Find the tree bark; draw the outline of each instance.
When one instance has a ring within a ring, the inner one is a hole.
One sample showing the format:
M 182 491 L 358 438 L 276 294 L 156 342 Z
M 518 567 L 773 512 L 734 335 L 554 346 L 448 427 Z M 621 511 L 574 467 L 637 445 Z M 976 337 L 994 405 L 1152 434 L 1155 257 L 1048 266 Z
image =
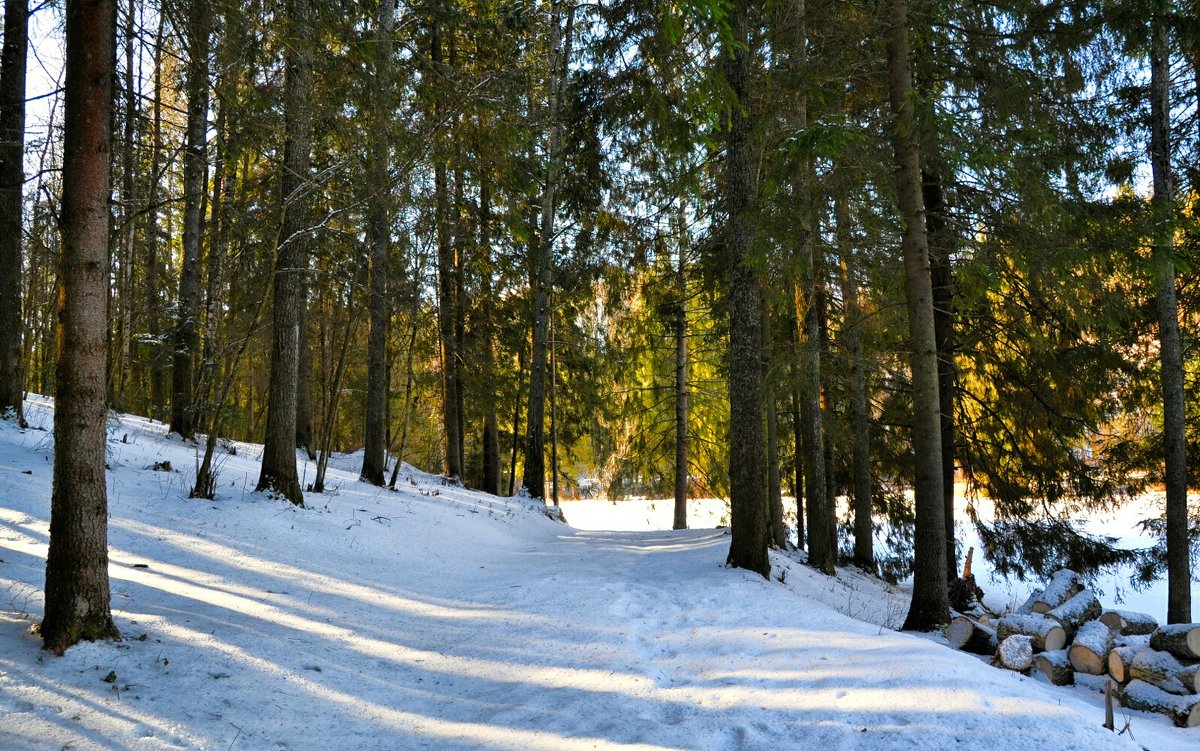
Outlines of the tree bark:
M 368 227 L 369 237 L 368 295 L 369 321 L 367 351 L 367 383 L 365 412 L 364 458 L 360 474 L 363 480 L 377 486 L 384 485 L 386 465 L 386 422 L 388 382 L 386 351 L 390 313 L 388 302 L 388 259 L 391 235 L 390 194 L 388 176 L 390 157 L 388 126 L 390 120 L 392 39 L 395 13 L 394 0 L 380 0 L 375 39 L 375 73 L 372 121 L 372 156 L 368 169 L 370 196 Z
M 116 294 L 110 316 L 114 321 L 116 331 L 112 345 L 116 352 L 117 362 L 109 364 L 114 382 L 113 403 L 119 411 L 129 410 L 128 392 L 131 379 L 135 299 L 136 216 L 137 216 L 135 179 L 137 140 L 138 99 L 140 76 L 136 75 L 134 49 L 137 4 L 128 2 L 125 9 L 123 54 L 124 60 L 122 102 L 123 108 L 121 174 L 118 203 L 120 207 L 116 256 L 119 266 L 115 275 Z
M 59 277 L 54 470 L 49 551 L 46 572 L 45 615 L 40 627 L 44 648 L 57 654 L 81 640 L 119 638 L 110 610 L 107 539 L 107 501 L 105 473 L 107 296 L 109 259 L 110 163 L 115 41 L 115 14 L 112 0 L 69 0 L 66 9 L 65 100 L 62 217 L 62 251 Z
M 3 48 L 0 52 L 0 419 L 11 410 L 19 422 L 23 421 L 22 261 L 24 124 L 25 118 L 26 63 L 28 39 L 28 0 L 5 0 Z
M 1186 623 L 1191 621 L 1191 574 L 1188 526 L 1184 382 L 1175 277 L 1173 204 L 1173 177 L 1171 172 L 1170 111 L 1169 2 L 1158 0 L 1151 19 L 1151 162 L 1154 194 L 1155 240 L 1154 257 L 1159 328 L 1166 498 L 1165 502 L 1168 596 L 1167 623 Z
M 193 438 L 195 433 L 194 376 L 195 360 L 199 346 L 199 321 L 201 304 L 203 207 L 206 191 L 210 26 L 211 5 L 205 0 L 192 0 L 189 4 L 187 37 L 188 49 L 187 85 L 188 95 L 186 138 L 184 154 L 184 177 L 183 254 L 174 334 L 171 413 L 170 430 L 185 438 Z
M 772 358 L 772 337 L 769 307 L 764 301 L 762 308 L 762 327 L 763 349 L 761 354 L 764 383 L 764 395 L 766 426 L 766 439 L 767 491 L 771 544 L 780 549 L 787 549 L 787 529 L 784 518 L 778 447 L 778 423 L 775 390 L 770 371 L 770 365 Z
M 688 398 L 687 375 L 688 356 L 687 341 L 687 281 L 683 238 L 681 233 L 676 272 L 676 292 L 677 298 L 674 325 L 675 349 L 675 464 L 673 530 L 687 529 L 687 509 L 689 477 L 688 440 Z
M 937 350 L 941 448 L 942 490 L 946 544 L 947 575 L 951 580 L 957 576 L 957 549 L 954 525 L 954 485 L 955 463 L 954 440 L 954 410 L 956 377 L 954 331 L 954 290 L 951 257 L 953 241 L 947 220 L 943 185 L 940 173 L 935 171 L 922 171 L 922 192 L 926 213 L 925 217 L 929 248 L 935 336 Z
M 769 533 L 764 468 L 763 389 L 761 363 L 761 293 L 758 275 L 749 263 L 754 234 L 753 205 L 758 192 L 751 113 L 755 95 L 753 81 L 755 58 L 751 0 L 734 0 L 729 12 L 730 40 L 722 45 L 722 69 L 732 98 L 726 135 L 725 176 L 723 198 L 726 224 L 723 233 L 729 319 L 729 469 L 732 540 L 726 563 L 733 567 L 746 568 L 768 578 L 770 570 L 768 554 Z
M 307 233 L 310 169 L 312 58 L 310 0 L 288 0 L 287 14 L 290 43 L 285 52 L 285 110 L 286 128 L 281 181 L 281 222 L 275 263 L 271 363 L 267 411 L 267 430 L 257 491 L 274 491 L 297 505 L 304 505 L 296 467 L 298 375 L 301 356 L 301 331 L 305 299 L 307 264 Z
M 898 203 L 903 222 L 902 252 L 904 263 L 913 392 L 913 442 L 915 470 L 916 527 L 914 545 L 914 584 L 911 605 L 904 624 L 906 630 L 929 631 L 949 620 L 945 526 L 942 488 L 941 435 L 937 353 L 933 316 L 933 302 L 927 239 L 923 218 L 919 151 L 916 140 L 907 10 L 905 0 L 889 0 L 890 28 L 887 45 L 889 98 L 892 115 L 891 137 L 896 164 Z
M 435 155 L 434 178 L 436 231 L 437 235 L 438 317 L 438 326 L 442 373 L 442 417 L 444 461 L 443 470 L 449 478 L 462 478 L 459 428 L 460 426 L 457 372 L 458 359 L 455 314 L 455 250 L 451 224 L 445 155 L 439 151 Z M 431 63 L 440 76 L 443 60 L 442 20 L 434 17 L 431 38 Z M 443 116 L 445 92 L 439 90 L 434 95 L 433 110 L 434 120 L 439 121 Z
M 805 423 L 802 417 L 801 404 L 802 400 L 800 383 L 801 379 L 798 366 L 793 363 L 791 396 L 792 400 L 793 456 L 793 483 L 797 528 L 797 548 L 806 549 L 805 501 L 804 458 L 804 427 Z M 799 325 L 793 325 L 793 346 L 797 357 L 800 352 Z

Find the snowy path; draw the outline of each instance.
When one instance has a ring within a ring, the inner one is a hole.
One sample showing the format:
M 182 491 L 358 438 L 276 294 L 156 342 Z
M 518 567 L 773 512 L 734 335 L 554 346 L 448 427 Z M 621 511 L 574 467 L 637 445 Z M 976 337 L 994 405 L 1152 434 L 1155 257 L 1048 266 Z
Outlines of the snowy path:
M 1139 744 L 1101 730 L 1098 700 L 992 668 L 931 642 L 846 617 L 821 602 L 796 595 L 823 591 L 827 579 L 787 563 L 786 586 L 721 566 L 728 543 L 722 531 L 582 533 L 518 504 L 439 485 L 437 479 L 414 472 L 401 494 L 375 490 L 338 473 L 339 493 L 311 497 L 304 511 L 241 491 L 257 470 L 249 446 L 223 462 L 221 498 L 212 503 L 183 500 L 184 475 L 144 469 L 165 456 L 177 467 L 191 466 L 190 448 L 163 440 L 158 427 L 128 417 L 114 438 L 110 487 L 113 601 L 125 642 L 74 647 L 61 659 L 43 657 L 28 629 L 38 619 L 48 517 L 49 475 L 47 434 L 0 427 L 0 751 L 44 749 L 363 749 L 457 749 L 677 751 L 755 749 L 1137 749 Z M 1140 747 L 1174 750 L 1193 746 L 1197 736 L 1148 717 L 1135 720 Z

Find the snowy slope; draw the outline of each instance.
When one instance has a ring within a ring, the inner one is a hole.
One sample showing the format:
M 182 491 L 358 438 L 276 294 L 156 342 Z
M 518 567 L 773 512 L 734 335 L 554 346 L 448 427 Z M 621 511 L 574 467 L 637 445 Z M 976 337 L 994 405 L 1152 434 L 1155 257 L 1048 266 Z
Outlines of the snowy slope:
M 1193 749 L 1200 736 L 1148 715 L 1132 716 L 1132 737 L 1103 732 L 1099 696 L 995 670 L 930 638 L 896 633 L 876 625 L 896 615 L 895 597 L 865 577 L 822 578 L 796 562 L 775 560 L 784 583 L 722 567 L 728 540 L 719 529 L 678 532 L 584 532 L 550 520 L 538 507 L 445 486 L 435 477 L 409 470 L 398 494 L 356 483 L 353 458 L 329 470 L 334 493 L 308 496 L 307 510 L 252 493 L 258 447 L 238 444 L 237 456 L 222 456 L 217 501 L 187 501 L 196 448 L 164 437 L 162 424 L 128 416 L 110 426 L 110 531 L 114 609 L 123 642 L 77 646 L 60 659 L 44 655 L 28 628 L 40 618 L 49 506 L 51 435 L 0 424 L 0 749 L 315 749 L 630 749 L 662 751 L 745 749 Z M 32 425 L 50 427 L 49 403 L 37 398 L 27 408 Z M 149 468 L 169 460 L 175 472 Z

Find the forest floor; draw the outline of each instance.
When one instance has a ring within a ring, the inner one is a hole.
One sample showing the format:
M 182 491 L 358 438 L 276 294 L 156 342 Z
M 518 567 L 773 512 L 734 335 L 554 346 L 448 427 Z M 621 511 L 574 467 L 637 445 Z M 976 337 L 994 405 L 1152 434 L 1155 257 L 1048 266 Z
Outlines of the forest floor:
M 1161 717 L 1118 710 L 1120 735 L 1104 731 L 1101 696 L 1088 686 L 1065 689 L 995 668 L 926 636 L 893 632 L 907 605 L 907 593 L 850 570 L 825 578 L 795 561 L 776 555 L 772 580 L 723 566 L 729 540 L 723 530 L 585 532 L 550 519 L 540 505 L 467 491 L 406 467 L 397 493 L 359 483 L 355 457 L 341 457 L 329 472 L 327 494 L 307 494 L 307 509 L 253 493 L 260 447 L 236 443 L 236 456 L 222 451 L 216 501 L 188 500 L 197 447 L 164 436 L 164 426 L 135 416 L 112 420 L 109 432 L 109 505 L 113 610 L 123 641 L 74 646 L 60 659 L 45 654 L 29 628 L 41 618 L 53 448 L 51 404 L 38 397 L 28 403 L 29 430 L 0 423 L 0 751 L 123 749 L 308 750 L 504 749 L 538 751 L 593 749 L 652 751 L 834 749 L 1144 749 L 1171 751 L 1196 748 L 1200 730 L 1177 730 Z

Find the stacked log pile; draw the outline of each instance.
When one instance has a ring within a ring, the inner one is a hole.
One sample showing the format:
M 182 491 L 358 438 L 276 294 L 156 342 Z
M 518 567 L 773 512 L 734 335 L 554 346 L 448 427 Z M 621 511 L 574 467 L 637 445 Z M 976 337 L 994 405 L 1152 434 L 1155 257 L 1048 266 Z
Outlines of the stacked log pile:
M 1064 570 L 1055 573 L 1043 589 L 1036 590 L 1022 606 L 1005 615 L 990 613 L 976 603 L 967 613 L 955 613 L 944 635 L 951 647 L 990 657 L 995 666 L 1026 673 L 1038 672 L 1055 685 L 1073 685 L 1077 674 L 1108 675 L 1114 685 L 1114 694 L 1123 707 L 1165 714 L 1179 727 L 1200 727 L 1200 624 L 1159 625 L 1151 615 L 1105 608 L 1074 571 Z

